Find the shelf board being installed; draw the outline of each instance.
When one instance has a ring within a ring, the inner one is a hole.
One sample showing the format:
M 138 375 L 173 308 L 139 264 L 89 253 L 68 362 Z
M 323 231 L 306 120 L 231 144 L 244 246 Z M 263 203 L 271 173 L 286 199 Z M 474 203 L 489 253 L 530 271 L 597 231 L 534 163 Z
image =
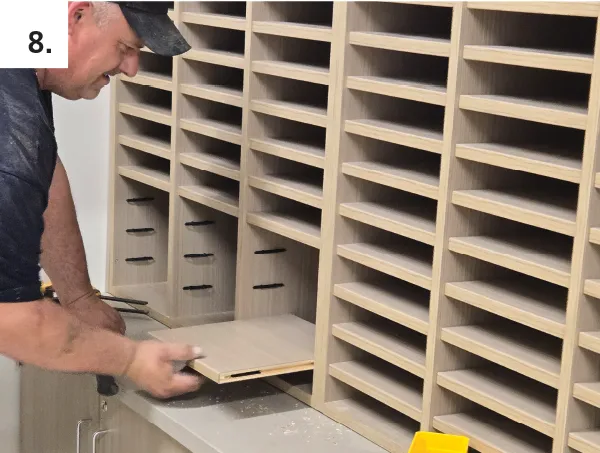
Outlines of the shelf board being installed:
M 328 26 L 313 24 L 307 24 L 279 21 L 253 21 L 251 30 L 255 33 L 311 40 L 327 42 L 331 42 L 332 36 L 332 28 Z
M 122 145 L 160 157 L 166 159 L 170 160 L 171 156 L 171 145 L 169 139 L 160 139 L 140 134 L 120 134 L 118 137 L 118 143 Z
M 324 168 L 325 160 L 325 151 L 323 147 L 286 140 L 271 138 L 262 138 L 264 139 L 250 138 L 250 148 L 253 150 L 294 161 L 318 168 Z
M 150 87 L 167 91 L 172 91 L 173 87 L 173 80 L 171 76 L 153 72 L 141 70 L 140 69 L 134 77 L 129 77 L 122 73 L 119 77 L 120 79 L 126 82 Z
M 568 446 L 573 449 L 582 453 L 597 453 L 600 449 L 600 430 L 591 430 L 586 432 L 573 432 L 569 434 Z
M 272 212 L 249 212 L 247 215 L 247 222 L 252 225 L 256 226 L 315 248 L 320 249 L 321 241 L 320 225 L 313 222 L 313 221 L 296 216 L 287 215 L 282 213 Z
M 204 357 L 189 362 L 190 367 L 210 379 L 220 384 L 302 371 L 311 370 L 314 366 L 314 325 L 293 315 L 277 316 L 233 321 L 149 332 L 158 341 L 202 345 Z
M 408 80 L 397 79 L 389 77 L 363 76 L 349 76 L 347 79 L 347 88 L 354 90 L 378 94 L 444 106 L 446 105 L 446 87 L 438 84 Z
M 578 399 L 588 404 L 595 406 L 596 408 L 600 408 L 600 382 L 591 382 L 589 383 L 578 383 L 574 384 L 573 389 L 573 397 Z
M 476 143 L 472 144 L 456 144 L 456 157 L 513 170 L 521 171 L 575 183 L 579 183 L 581 178 L 581 159 L 576 157 L 576 153 L 569 150 L 549 149 L 547 147 L 535 146 L 521 147 L 495 143 Z
M 408 35 L 380 32 L 361 32 L 356 31 L 350 32 L 349 39 L 349 44 L 354 45 L 405 52 L 444 57 L 450 57 L 450 40 L 442 38 Z
M 180 119 L 180 127 L 185 130 L 217 139 L 238 145 L 241 145 L 242 139 L 242 134 L 241 127 L 223 122 L 206 119 Z
M 475 1 L 467 2 L 467 8 L 472 9 L 528 13 L 558 15 L 588 17 L 597 17 L 600 12 L 600 4 L 593 2 L 555 2 L 547 1 L 543 2 L 535 1 L 518 2 L 508 1 L 491 1 L 487 2 Z
M 238 107 L 243 107 L 242 90 L 214 84 L 180 84 L 180 90 L 182 94 L 193 96 Z
M 244 55 L 235 52 L 206 49 L 192 49 L 181 56 L 185 59 L 195 61 L 203 62 L 240 69 L 244 69 L 245 64 Z
M 250 109 L 255 112 L 291 120 L 325 128 L 327 125 L 327 109 L 324 107 L 317 107 L 294 102 L 281 101 L 268 99 L 259 99 L 250 101 Z
M 223 28 L 242 31 L 246 29 L 246 18 L 222 14 L 207 13 L 181 12 L 181 22 L 186 23 L 200 25 Z
M 129 103 L 119 102 L 119 112 L 125 114 L 150 121 L 169 126 L 171 126 L 173 121 L 170 108 L 161 107 L 143 103 Z
M 179 157 L 179 162 L 188 166 L 213 173 L 236 181 L 240 181 L 240 165 L 239 161 L 222 156 L 205 153 L 191 152 L 187 153 L 181 153 Z
M 155 169 L 148 168 L 141 166 L 118 166 L 118 174 L 122 176 L 156 188 L 168 192 L 170 191 L 170 177 L 168 172 Z
M 183 186 L 178 188 L 178 194 L 182 197 L 187 199 L 207 206 L 232 216 L 237 217 L 239 213 L 239 201 L 238 194 L 210 187 L 198 186 Z
M 250 176 L 248 180 L 249 186 L 277 195 L 317 208 L 322 208 L 323 198 L 323 194 L 322 185 L 310 180 L 304 180 L 297 176 L 266 175 L 264 176 Z

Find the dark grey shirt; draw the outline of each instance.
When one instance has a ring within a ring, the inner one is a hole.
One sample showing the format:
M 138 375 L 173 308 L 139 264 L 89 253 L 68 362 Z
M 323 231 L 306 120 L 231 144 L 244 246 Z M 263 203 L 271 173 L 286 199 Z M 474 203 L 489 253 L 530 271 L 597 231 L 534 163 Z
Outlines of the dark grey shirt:
M 41 239 L 44 227 L 43 215 L 48 203 L 48 195 L 57 159 L 57 147 L 54 131 L 51 94 L 40 89 L 35 71 L 31 69 L 0 69 L 0 302 L 17 302 L 37 300 L 40 296 L 39 264 L 41 249 Z

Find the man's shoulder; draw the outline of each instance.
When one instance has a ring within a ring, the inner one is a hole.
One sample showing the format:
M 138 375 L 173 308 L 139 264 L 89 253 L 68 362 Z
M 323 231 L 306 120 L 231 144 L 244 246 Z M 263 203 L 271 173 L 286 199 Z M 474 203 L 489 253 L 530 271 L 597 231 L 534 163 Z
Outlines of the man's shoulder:
M 4 110 L 8 110 L 12 108 L 16 105 L 20 106 L 29 103 L 31 107 L 38 102 L 38 87 L 35 70 L 29 69 L 0 69 L 0 109 Z

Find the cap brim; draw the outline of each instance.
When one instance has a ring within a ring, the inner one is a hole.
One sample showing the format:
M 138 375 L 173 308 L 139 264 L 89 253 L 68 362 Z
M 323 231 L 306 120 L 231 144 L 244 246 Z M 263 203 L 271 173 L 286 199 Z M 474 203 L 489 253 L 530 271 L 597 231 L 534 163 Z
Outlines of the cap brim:
M 121 9 L 124 15 L 129 24 L 139 37 L 150 50 L 157 54 L 165 56 L 174 56 L 182 54 L 190 50 L 191 47 L 181 34 L 171 19 L 166 15 L 159 15 L 136 10 L 126 9 Z

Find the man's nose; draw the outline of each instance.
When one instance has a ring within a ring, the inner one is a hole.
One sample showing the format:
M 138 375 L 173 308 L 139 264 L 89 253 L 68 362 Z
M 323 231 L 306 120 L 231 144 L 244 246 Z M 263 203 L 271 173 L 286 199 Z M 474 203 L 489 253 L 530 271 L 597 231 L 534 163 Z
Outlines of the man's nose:
M 135 55 L 130 55 L 125 58 L 122 63 L 120 67 L 120 71 L 125 74 L 129 77 L 133 77 L 137 74 L 139 67 L 139 54 L 136 53 Z

